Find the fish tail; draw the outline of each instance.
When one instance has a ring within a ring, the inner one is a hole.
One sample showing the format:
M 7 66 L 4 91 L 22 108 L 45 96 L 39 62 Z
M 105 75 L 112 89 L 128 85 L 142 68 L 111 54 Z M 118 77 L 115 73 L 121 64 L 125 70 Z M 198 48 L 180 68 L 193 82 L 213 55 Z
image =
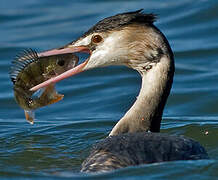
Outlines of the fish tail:
M 35 112 L 31 110 L 24 110 L 26 120 L 31 124 L 34 124 L 35 114 Z

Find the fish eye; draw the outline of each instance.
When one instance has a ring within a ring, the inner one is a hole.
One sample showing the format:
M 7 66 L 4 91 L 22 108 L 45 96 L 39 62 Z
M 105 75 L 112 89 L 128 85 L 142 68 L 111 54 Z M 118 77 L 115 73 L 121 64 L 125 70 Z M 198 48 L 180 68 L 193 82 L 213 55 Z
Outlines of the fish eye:
M 95 43 L 99 43 L 104 39 L 99 35 L 95 35 L 93 36 L 92 37 L 92 42 Z
M 60 66 L 64 66 L 65 62 L 64 60 L 58 60 L 57 64 Z

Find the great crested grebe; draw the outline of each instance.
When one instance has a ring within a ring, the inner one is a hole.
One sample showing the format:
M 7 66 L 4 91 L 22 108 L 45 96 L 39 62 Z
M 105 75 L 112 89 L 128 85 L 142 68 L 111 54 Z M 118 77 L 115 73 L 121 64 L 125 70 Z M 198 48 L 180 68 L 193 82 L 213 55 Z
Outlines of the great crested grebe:
M 61 48 L 39 53 L 39 56 L 47 56 L 57 54 L 80 52 L 86 52 L 90 54 L 89 58 L 84 62 L 76 67 L 31 89 L 35 90 L 48 85 L 50 83 L 57 82 L 63 79 L 84 71 L 94 68 L 112 65 L 124 65 L 137 71 L 141 74 L 142 79 L 142 83 L 140 92 L 135 103 L 119 121 L 112 130 L 107 138 L 103 140 L 94 147 L 89 157 L 83 162 L 81 172 L 102 172 L 132 165 L 136 165 L 157 162 L 177 160 L 206 159 L 208 156 L 204 148 L 197 142 L 188 138 L 160 133 L 160 126 L 164 107 L 166 103 L 173 82 L 174 70 L 174 57 L 168 41 L 158 28 L 153 25 L 156 17 L 152 14 L 146 14 L 139 11 L 124 13 L 103 19 L 85 33 L 83 36 Z

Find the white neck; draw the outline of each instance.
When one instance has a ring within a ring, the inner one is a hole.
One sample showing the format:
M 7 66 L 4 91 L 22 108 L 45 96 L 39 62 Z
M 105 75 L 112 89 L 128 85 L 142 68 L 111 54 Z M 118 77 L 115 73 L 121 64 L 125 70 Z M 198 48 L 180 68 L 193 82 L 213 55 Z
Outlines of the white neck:
M 124 116 L 119 121 L 111 131 L 110 136 L 125 133 L 130 133 L 135 132 L 146 131 L 159 132 L 160 128 L 160 124 L 164 107 L 172 85 L 174 70 L 174 64 L 173 59 L 171 59 L 165 55 L 156 63 L 152 63 L 152 68 L 146 71 L 141 71 L 140 73 L 142 77 L 142 84 L 140 92 L 138 97 L 134 104 Z

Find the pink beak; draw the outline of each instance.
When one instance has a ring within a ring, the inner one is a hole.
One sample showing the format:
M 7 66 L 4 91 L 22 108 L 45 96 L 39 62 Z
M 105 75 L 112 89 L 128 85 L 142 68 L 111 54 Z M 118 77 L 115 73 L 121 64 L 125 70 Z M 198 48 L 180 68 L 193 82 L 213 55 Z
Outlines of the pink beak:
M 83 71 L 83 69 L 87 63 L 89 61 L 87 60 L 81 64 L 78 65 L 72 69 L 69 70 L 61 74 L 46 81 L 31 88 L 30 91 L 36 91 L 41 88 L 45 87 L 51 84 L 52 83 L 56 83 L 64 79 L 79 73 Z M 61 49 L 55 49 L 47 51 L 40 53 L 38 53 L 38 56 L 41 57 L 54 55 L 70 53 L 81 52 L 90 53 L 90 51 L 87 47 L 83 46 L 79 46 L 75 47 L 68 47 Z

